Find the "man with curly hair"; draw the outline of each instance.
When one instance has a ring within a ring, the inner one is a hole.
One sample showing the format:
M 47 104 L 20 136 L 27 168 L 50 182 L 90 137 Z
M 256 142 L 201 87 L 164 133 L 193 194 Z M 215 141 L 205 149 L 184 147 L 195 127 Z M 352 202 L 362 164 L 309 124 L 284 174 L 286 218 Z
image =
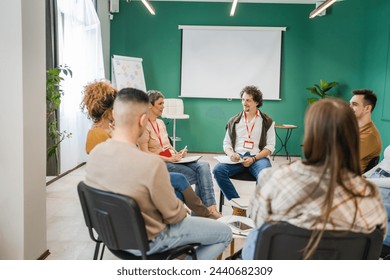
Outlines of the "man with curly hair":
M 257 179 L 259 174 L 264 168 L 271 167 L 269 156 L 272 154 L 275 148 L 275 129 L 273 120 L 267 115 L 259 110 L 263 102 L 263 94 L 256 86 L 246 86 L 240 94 L 243 110 L 228 121 L 225 137 L 223 141 L 223 149 L 227 156 L 234 162 L 238 162 L 242 159 L 242 163 L 234 164 L 230 164 L 218 163 L 215 167 L 213 173 L 218 184 L 227 199 L 240 198 L 229 177 L 239 173 L 246 169 Z M 246 216 L 245 210 L 239 208 L 233 207 L 233 215 Z

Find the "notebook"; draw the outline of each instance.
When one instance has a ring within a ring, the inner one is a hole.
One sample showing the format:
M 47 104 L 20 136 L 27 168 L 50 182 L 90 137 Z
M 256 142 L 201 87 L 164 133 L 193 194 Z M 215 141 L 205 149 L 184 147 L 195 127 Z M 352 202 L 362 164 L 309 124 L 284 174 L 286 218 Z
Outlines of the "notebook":
M 181 161 L 173 162 L 177 164 L 187 163 L 196 162 L 203 156 L 187 156 L 189 157 L 185 157 L 180 160 Z

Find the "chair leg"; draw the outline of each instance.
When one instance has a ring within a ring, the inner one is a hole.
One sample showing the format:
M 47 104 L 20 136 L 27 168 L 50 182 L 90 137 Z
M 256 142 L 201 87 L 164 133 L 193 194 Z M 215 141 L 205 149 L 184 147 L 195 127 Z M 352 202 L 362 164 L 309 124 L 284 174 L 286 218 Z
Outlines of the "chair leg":
M 222 191 L 220 191 L 220 195 L 219 208 L 219 212 L 222 213 L 222 207 L 224 204 L 224 195 Z
M 94 253 L 93 260 L 97 260 L 100 247 L 100 242 L 96 242 L 95 250 Z
M 235 250 L 234 249 L 235 245 L 234 238 L 231 240 L 230 249 L 230 255 L 233 255 Z
M 105 244 L 103 243 L 102 249 L 100 257 L 100 260 L 104 259 L 103 258 L 105 248 Z
M 104 259 L 103 258 L 105 248 L 105 244 L 101 242 L 97 242 L 96 243 L 94 254 L 93 260 L 97 260 L 98 258 L 98 256 L 100 248 L 101 243 L 102 243 L 102 248 L 100 256 L 100 260 Z

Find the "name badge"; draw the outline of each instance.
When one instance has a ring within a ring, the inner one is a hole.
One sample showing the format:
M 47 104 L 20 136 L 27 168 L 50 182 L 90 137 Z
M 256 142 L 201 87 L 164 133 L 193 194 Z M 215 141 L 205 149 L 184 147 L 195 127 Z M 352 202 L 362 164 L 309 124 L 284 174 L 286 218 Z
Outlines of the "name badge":
M 166 157 L 171 157 L 172 155 L 168 147 L 167 149 L 166 149 L 159 153 L 159 155 Z
M 243 146 L 245 149 L 250 149 L 251 151 L 254 147 L 254 141 L 246 140 L 245 139 Z

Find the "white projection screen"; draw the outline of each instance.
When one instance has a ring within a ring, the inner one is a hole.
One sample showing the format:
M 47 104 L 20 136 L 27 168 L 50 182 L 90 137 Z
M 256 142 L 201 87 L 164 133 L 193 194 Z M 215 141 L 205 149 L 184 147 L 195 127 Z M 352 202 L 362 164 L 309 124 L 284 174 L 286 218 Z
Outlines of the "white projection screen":
M 239 93 L 246 85 L 254 85 L 259 87 L 265 100 L 280 100 L 280 82 L 282 31 L 286 31 L 286 27 L 244 27 L 222 26 L 183 26 L 178 26 L 182 31 L 181 74 L 181 97 L 240 99 Z

